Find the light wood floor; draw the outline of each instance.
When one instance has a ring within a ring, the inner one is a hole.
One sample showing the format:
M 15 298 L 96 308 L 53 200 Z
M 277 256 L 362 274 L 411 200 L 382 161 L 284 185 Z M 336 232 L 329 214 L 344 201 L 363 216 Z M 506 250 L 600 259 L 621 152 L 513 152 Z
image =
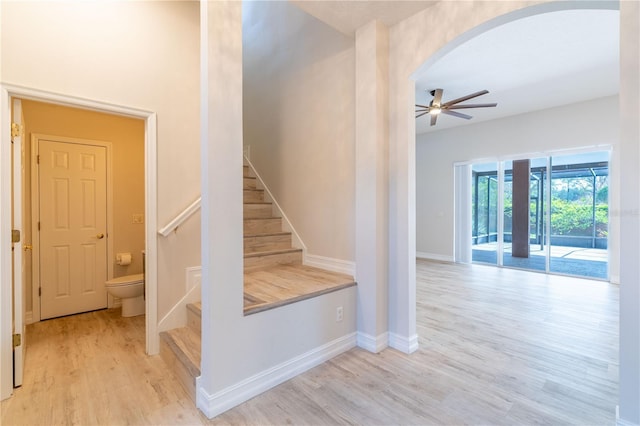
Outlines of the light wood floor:
M 247 402 L 208 422 L 195 408 L 159 358 L 144 356 L 144 319 L 122 319 L 116 311 L 104 311 L 29 325 L 25 384 L 10 400 L 2 402 L 2 424 L 259 424 L 483 424 L 533 425 L 540 424 L 614 425 L 618 387 L 618 287 L 606 283 L 474 265 L 455 265 L 418 261 L 418 327 L 420 350 L 409 356 L 390 349 L 376 355 L 356 348 Z

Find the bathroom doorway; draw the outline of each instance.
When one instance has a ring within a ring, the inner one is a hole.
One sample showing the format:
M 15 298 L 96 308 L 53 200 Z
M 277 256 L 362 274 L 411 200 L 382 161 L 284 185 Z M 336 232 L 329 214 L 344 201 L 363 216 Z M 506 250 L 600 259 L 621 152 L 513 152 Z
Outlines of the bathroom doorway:
M 152 112 L 67 96 L 48 93 L 32 89 L 2 84 L 0 88 L 1 100 L 1 114 L 8 119 L 0 121 L 0 132 L 4 146 L 11 146 L 11 132 L 12 102 L 16 100 L 40 102 L 54 108 L 70 107 L 81 111 L 130 118 L 140 123 L 142 130 L 142 178 L 135 182 L 126 180 L 123 186 L 137 184 L 142 187 L 142 203 L 143 221 L 140 227 L 142 234 L 142 246 L 146 251 L 146 286 L 145 290 L 146 314 L 144 320 L 145 346 L 147 354 L 157 354 L 159 349 L 159 341 L 157 329 L 157 199 L 156 189 L 157 172 L 157 115 Z M 20 345 L 14 348 L 15 337 L 12 337 L 14 316 L 19 315 L 27 323 L 39 321 L 39 309 L 33 309 L 34 297 L 37 287 L 16 282 L 13 289 L 3 290 L 1 296 L 2 314 L 0 323 L 1 329 L 1 394 L 3 399 L 11 395 L 14 383 L 12 371 L 15 367 L 13 354 L 23 349 Z M 23 229 L 21 242 L 14 248 L 28 254 L 31 245 L 24 231 L 31 223 L 29 215 Z M 10 155 L 0 157 L 3 182 L 10 182 Z M 9 264 L 3 260 L 2 274 L 3 282 L 10 282 L 13 271 Z M 29 156 L 25 157 L 23 151 L 15 168 L 30 168 Z M 18 184 L 21 188 L 31 188 L 30 173 L 25 173 Z M 3 206 L 11 206 L 11 190 L 2 191 Z M 25 279 L 31 279 L 31 259 L 25 259 Z M 20 295 L 25 301 L 19 303 L 26 308 L 29 302 L 32 310 L 13 308 Z M 91 125 L 83 120 L 78 120 L 77 125 Z M 129 216 L 129 222 L 141 220 L 137 217 Z M 30 147 L 30 140 L 26 138 L 23 147 Z M 4 220 L 3 235 L 8 228 Z M 6 260 L 6 253 L 4 249 L 2 258 Z M 125 165 L 124 170 L 134 170 Z M 61 132 L 45 132 L 53 135 Z M 140 264 L 143 255 L 139 252 Z M 128 202 L 123 196 L 123 202 Z
M 31 298 L 27 297 L 26 306 L 27 317 L 31 312 L 31 322 L 120 305 L 120 301 L 106 295 L 105 280 L 143 272 L 142 252 L 145 248 L 145 220 L 144 121 L 139 119 L 42 102 L 22 100 L 26 139 L 30 141 L 26 154 L 25 168 L 31 179 L 29 203 L 25 203 L 25 215 L 30 216 L 31 227 L 25 226 L 25 239 L 33 248 L 33 253 L 24 252 L 31 258 L 33 277 L 25 283 L 31 287 Z M 131 264 L 124 266 L 116 264 L 117 253 L 131 253 Z

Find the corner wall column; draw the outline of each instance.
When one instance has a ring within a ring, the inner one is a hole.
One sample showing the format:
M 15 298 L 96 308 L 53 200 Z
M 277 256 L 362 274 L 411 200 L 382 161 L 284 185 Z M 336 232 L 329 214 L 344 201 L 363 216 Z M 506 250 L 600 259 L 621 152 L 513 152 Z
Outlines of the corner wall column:
M 640 67 L 640 3 L 635 1 L 620 1 L 620 87 L 619 98 L 621 115 L 620 120 L 620 211 L 620 276 L 619 395 L 618 425 L 640 425 L 640 263 L 637 258 L 640 251 L 640 174 L 638 166 L 640 162 L 640 123 L 637 119 L 640 115 L 640 77 L 638 71 Z
M 357 307 L 357 345 L 365 349 L 377 353 L 388 346 L 388 146 L 389 98 L 388 94 L 389 76 L 389 40 L 387 27 L 376 20 L 356 30 L 356 158 L 355 162 L 356 192 L 356 244 L 355 248 L 356 274 L 358 296 Z
M 230 339 L 225 330 L 242 317 L 243 299 L 243 212 L 242 170 L 243 160 L 242 85 L 242 1 L 202 0 L 201 5 L 201 74 L 200 78 L 201 178 L 202 197 L 201 212 L 202 287 L 202 329 L 201 374 L 196 383 L 196 405 L 210 417 L 217 415 L 211 408 L 210 396 L 233 383 L 234 378 L 227 375 L 228 366 L 235 361 L 230 354 Z

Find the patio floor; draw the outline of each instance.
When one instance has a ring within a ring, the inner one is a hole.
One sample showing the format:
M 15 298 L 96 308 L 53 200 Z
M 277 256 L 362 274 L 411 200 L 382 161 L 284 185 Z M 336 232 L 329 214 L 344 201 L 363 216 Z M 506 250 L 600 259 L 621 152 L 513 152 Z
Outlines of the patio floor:
M 551 246 L 550 261 L 550 272 L 594 278 L 608 280 L 608 253 L 606 249 L 599 249 L 561 246 Z M 511 243 L 504 243 L 503 265 L 507 267 L 545 271 L 545 250 L 541 249 L 540 245 L 534 244 L 530 245 L 530 258 L 511 257 Z M 472 246 L 472 258 L 473 262 L 497 264 L 497 243 L 480 244 Z

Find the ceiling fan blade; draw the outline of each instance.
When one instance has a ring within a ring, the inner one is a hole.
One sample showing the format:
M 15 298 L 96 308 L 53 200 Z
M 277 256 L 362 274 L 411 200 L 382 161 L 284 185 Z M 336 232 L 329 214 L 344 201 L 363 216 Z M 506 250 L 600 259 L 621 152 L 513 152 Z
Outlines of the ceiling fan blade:
M 446 108 L 447 109 L 451 110 L 452 109 L 457 109 L 474 108 L 495 107 L 497 106 L 497 103 L 486 103 L 484 104 L 473 104 L 457 105 L 453 105 Z
M 426 112 L 418 113 L 420 114 L 416 115 L 416 118 L 418 118 L 426 114 L 428 114 L 429 111 L 424 111 Z
M 443 114 L 454 116 L 460 118 L 466 119 L 468 120 L 472 118 L 472 116 L 471 116 L 453 111 L 443 109 L 441 112 Z
M 417 104 L 415 104 L 415 107 L 418 108 L 427 108 L 427 109 L 431 107 L 429 106 Z
M 443 89 L 435 89 L 434 94 L 434 98 L 432 102 L 432 104 L 439 105 L 441 105 L 442 97 L 443 93 Z
M 444 107 L 448 107 L 455 104 L 474 98 L 489 93 L 487 90 L 481 90 L 483 91 L 476 92 L 466 96 L 449 101 L 441 105 Z
M 431 116 L 430 125 L 433 126 L 437 125 L 436 124 L 437 119 L 438 115 L 436 114 L 432 115 Z

